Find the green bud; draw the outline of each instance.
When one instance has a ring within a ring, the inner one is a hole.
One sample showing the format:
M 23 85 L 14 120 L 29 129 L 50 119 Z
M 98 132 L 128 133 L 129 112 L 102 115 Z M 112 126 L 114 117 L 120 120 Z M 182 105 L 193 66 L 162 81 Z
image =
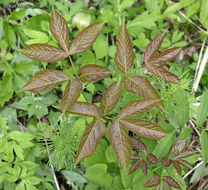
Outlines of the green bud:
M 80 12 L 81 13 L 77 13 L 73 18 L 72 23 L 72 27 L 76 27 L 81 30 L 85 28 L 90 25 L 91 19 L 91 15 L 90 15 L 86 13 Z

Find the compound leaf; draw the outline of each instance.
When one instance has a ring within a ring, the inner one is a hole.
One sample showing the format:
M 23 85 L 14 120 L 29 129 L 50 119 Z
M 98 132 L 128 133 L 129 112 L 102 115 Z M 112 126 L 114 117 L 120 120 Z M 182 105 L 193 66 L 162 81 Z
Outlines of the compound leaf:
M 81 73 L 80 80 L 84 82 L 89 81 L 87 82 L 97 81 L 109 76 L 111 73 L 112 72 L 108 69 L 104 67 L 96 65 L 91 64 L 84 66 L 80 69 L 80 75 Z
M 101 99 L 101 108 L 104 114 L 105 113 L 112 111 L 114 107 L 115 107 L 119 100 L 121 93 L 122 88 L 122 84 L 121 84 L 120 80 L 116 82 L 114 82 L 110 85 L 111 86 L 107 88 L 103 95 Z
M 132 164 L 131 168 L 129 170 L 128 175 L 129 175 L 136 171 L 138 168 L 140 164 L 140 161 L 142 160 L 138 160 L 133 164 Z
M 166 135 L 164 130 L 159 126 L 153 123 L 147 121 L 131 119 L 126 119 L 124 120 L 120 120 L 121 124 L 128 128 L 128 129 L 136 134 L 136 135 L 144 137 L 150 139 L 157 139 L 162 137 Z
M 166 50 L 159 54 L 153 57 L 150 61 L 154 63 L 155 64 L 160 63 L 169 62 L 176 58 L 179 53 L 181 49 L 181 48 L 176 47 L 174 48 L 173 48 Z
M 28 57 L 39 61 L 48 62 L 54 62 L 62 60 L 69 56 L 68 55 L 68 54 L 62 50 L 56 47 L 44 44 L 40 44 L 36 43 L 38 44 L 33 44 L 26 47 L 21 50 L 24 55 Z
M 130 161 L 131 157 L 131 150 L 130 137 L 129 137 L 126 129 L 124 128 L 126 127 L 121 126 L 118 120 L 115 120 L 110 127 L 109 132 L 109 134 L 111 141 L 112 146 L 120 164 L 123 168 L 127 168 L 128 165 Z
M 96 23 L 92 25 L 91 25 L 86 28 L 76 36 L 72 42 L 71 43 L 69 50 L 69 54 L 72 55 L 78 54 L 83 52 L 92 46 L 92 45 L 95 41 L 101 31 L 103 27 L 103 23 Z
M 166 34 L 162 33 L 158 35 L 151 41 L 151 42 L 148 46 L 144 54 L 144 62 L 147 63 L 154 55 L 159 49 L 160 48 L 164 38 L 164 35 Z
M 178 77 L 172 73 L 168 72 L 163 66 L 158 64 L 158 63 L 151 62 L 147 62 L 146 64 L 146 68 L 152 73 L 156 76 L 162 79 L 163 80 L 164 80 L 171 83 L 180 84 L 180 81 Z
M 84 116 L 91 117 L 99 117 L 99 109 L 95 104 L 84 102 L 77 102 L 75 103 L 66 111 L 72 114 Z
M 50 30 L 54 37 L 63 49 L 67 52 L 68 52 L 69 48 L 69 34 L 68 27 L 66 21 L 63 17 L 63 16 L 58 13 L 55 11 L 53 11 L 52 14 L 50 22 Z
M 124 86 L 128 91 L 133 93 L 138 94 L 146 99 L 161 99 L 159 95 L 156 90 L 152 87 L 151 83 L 149 82 L 147 78 L 140 76 L 132 76 L 134 77 L 129 77 L 124 79 Z M 158 106 L 160 109 L 164 109 L 164 105 L 162 101 L 160 101 L 158 102 Z
M 144 187 L 152 187 L 158 185 L 159 185 L 161 179 L 162 178 L 158 175 L 155 176 L 150 179 L 150 180 L 145 183 Z
M 72 79 L 74 80 L 69 80 L 65 90 L 64 93 L 64 95 L 62 99 L 61 105 L 61 109 L 64 113 L 65 112 L 69 109 L 71 108 L 71 107 L 77 100 L 80 95 L 80 93 L 82 89 L 82 84 L 76 79 Z
M 83 135 L 81 140 L 79 146 L 76 158 L 75 165 L 82 161 L 85 157 L 88 157 L 92 155 L 96 148 L 98 144 L 101 139 L 105 134 L 106 130 L 106 128 L 104 124 L 101 120 L 97 119 L 98 120 L 93 120 L 87 128 L 84 134 Z
M 133 49 L 130 37 L 128 32 L 125 26 L 125 24 L 123 24 L 120 26 L 119 33 L 117 46 L 117 50 L 114 59 L 117 66 L 120 71 L 124 73 L 128 73 L 127 72 L 131 67 L 133 65 L 134 57 Z
M 130 103 L 121 109 L 118 116 L 120 118 L 126 118 L 138 116 L 138 115 L 147 111 L 153 108 L 159 100 L 155 99 L 151 99 L 153 100 L 142 100 L 134 101 Z
M 163 179 L 163 181 L 167 183 L 168 185 L 177 189 L 181 190 L 181 187 L 180 186 L 172 177 L 168 176 L 164 176 Z
M 145 144 L 140 140 L 136 138 L 132 137 L 129 139 L 131 140 L 131 144 L 136 151 L 139 152 L 144 152 L 142 153 L 147 154 L 147 149 Z
M 69 80 L 69 78 L 64 72 L 60 70 L 55 70 L 49 69 L 36 75 L 32 77 L 28 83 L 24 86 L 22 90 L 31 91 L 29 92 L 38 93 L 47 90 L 48 90 L 54 87 L 59 85 L 68 80 Z

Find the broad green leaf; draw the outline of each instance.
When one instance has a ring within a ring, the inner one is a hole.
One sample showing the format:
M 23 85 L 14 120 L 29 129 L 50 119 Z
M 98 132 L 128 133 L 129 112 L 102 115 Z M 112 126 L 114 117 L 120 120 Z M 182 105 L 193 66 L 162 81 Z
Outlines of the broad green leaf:
M 126 24 L 122 24 L 120 27 L 119 32 L 117 46 L 117 50 L 115 55 L 114 60 L 119 70 L 124 73 L 127 73 L 130 68 L 132 67 L 134 60 L 134 56 L 133 49 L 130 37 L 125 25 Z
M 12 141 L 12 145 L 15 153 L 20 160 L 24 160 L 23 149 L 14 141 Z
M 159 100 L 151 99 L 153 100 L 142 100 L 134 101 L 130 103 L 121 109 L 118 116 L 120 118 L 124 118 L 135 117 L 153 108 L 156 104 L 157 102 L 158 104 Z
M 111 175 L 109 175 L 109 173 L 107 171 L 108 168 L 106 164 L 97 163 L 99 164 L 95 164 L 88 168 L 85 175 L 83 176 L 87 179 L 95 184 L 99 185 L 101 187 L 109 187 L 112 183 L 113 180 Z
M 87 181 L 83 176 L 76 172 L 68 170 L 62 170 L 61 172 L 67 180 L 73 183 L 80 184 L 80 183 L 82 184 L 87 183 Z
M 111 163 L 112 162 L 117 162 L 117 158 L 113 149 L 111 145 L 109 145 L 105 152 L 105 156 L 107 160 L 107 161 Z
M 138 168 L 140 164 L 141 160 L 137 160 L 134 164 L 133 163 L 130 169 L 129 170 L 128 176 L 129 175 L 136 171 Z
M 80 71 L 81 77 L 80 75 L 80 80 L 84 82 L 88 81 L 90 82 L 100 80 L 104 78 L 109 76 L 111 73 L 112 72 L 108 69 L 104 67 L 96 65 L 90 64 L 82 67 L 81 67 Z
M 206 130 L 203 130 L 201 134 L 200 142 L 201 148 L 202 149 L 201 152 L 203 159 L 204 163 L 207 163 L 208 159 L 208 134 Z
M 171 83 L 180 84 L 180 82 L 179 78 L 175 75 L 169 72 L 165 69 L 163 65 L 156 64 L 153 62 L 147 62 L 146 64 L 146 68 L 152 73 L 156 76 L 162 79 L 163 80 L 164 80 Z
M 82 84 L 76 79 L 72 79 L 74 80 L 69 80 L 64 92 L 64 93 L 61 104 L 61 109 L 64 113 L 65 112 L 70 109 L 72 105 L 76 102 L 80 95 L 82 88 Z
M 208 115 L 208 90 L 205 92 L 204 92 L 202 96 L 200 101 L 200 105 L 198 109 L 196 118 L 197 122 L 197 125 L 198 127 L 202 125 L 205 121 Z
M 152 187 L 158 185 L 160 183 L 161 177 L 158 175 L 155 176 L 145 183 L 144 187 Z
M 139 152 L 144 152 L 142 153 L 147 154 L 147 149 L 145 144 L 140 140 L 136 138 L 132 137 L 131 138 L 131 144 L 136 151 Z
M 90 48 L 95 41 L 101 31 L 103 27 L 103 23 L 96 23 L 92 25 L 91 25 L 85 29 L 80 33 L 75 38 L 71 43 L 69 50 L 69 54 L 72 55 L 78 54 L 83 52 Z
M 67 111 L 67 112 L 77 115 L 85 116 L 90 117 L 99 117 L 99 109 L 95 104 L 84 102 L 77 102 L 73 104 L 72 107 L 70 107 Z
M 93 120 L 87 128 L 84 134 L 83 135 L 79 145 L 78 151 L 77 153 L 75 165 L 82 161 L 85 157 L 88 157 L 92 155 L 96 148 L 99 142 L 104 135 L 105 135 L 106 129 L 104 124 L 101 120 L 97 119 L 98 120 Z
M 208 1 L 206 0 L 202 0 L 201 2 L 200 15 L 200 19 L 203 24 L 207 27 L 208 27 L 208 13 L 207 9 L 208 5 Z
M 58 12 L 54 11 L 53 11 L 51 16 L 50 25 L 50 30 L 54 37 L 63 49 L 67 52 L 69 51 L 69 34 L 68 27 L 66 21 Z
M 57 86 L 68 80 L 69 80 L 69 78 L 63 71 L 59 70 L 54 70 L 50 69 L 36 75 L 32 77 L 28 83 L 24 86 L 22 90 L 30 91 L 31 92 L 38 93 L 43 91 L 48 90 Z
M 177 189 L 181 190 L 181 187 L 180 186 L 172 177 L 168 176 L 164 176 L 163 179 L 164 182 L 168 184 L 168 185 Z
M 158 161 L 157 157 L 153 154 L 149 154 L 147 157 L 147 160 L 152 164 L 157 164 L 158 162 Z
M 17 40 L 15 32 L 12 26 L 8 23 L 7 22 L 6 20 L 3 20 L 3 36 L 4 40 L 8 43 L 9 47 L 10 48 L 14 48 L 16 46 L 16 42 Z
M 159 49 L 161 46 L 164 39 L 164 37 L 165 33 L 160 33 L 162 34 L 157 35 L 151 42 L 148 46 L 144 54 L 144 58 L 143 58 L 145 63 L 149 61 Z
M 24 28 L 23 30 L 26 35 L 33 39 L 36 39 L 40 41 L 40 43 L 44 44 L 42 43 L 47 43 L 49 39 L 49 38 L 46 34 L 46 33 L 34 30 L 28 29 L 29 28 Z
M 109 132 L 109 134 L 112 146 L 120 164 L 123 168 L 127 168 L 128 164 L 129 166 L 131 155 L 131 150 L 130 137 L 129 137 L 126 129 L 122 126 L 120 124 L 118 120 L 115 120 L 110 127 Z
M 127 127 L 130 131 L 134 132 L 136 135 L 151 139 L 157 139 L 162 137 L 166 135 L 165 131 L 159 126 L 153 123 L 147 121 L 131 119 L 123 119 L 125 120 L 120 120 L 120 122 L 123 126 Z
M 176 137 L 175 131 L 174 130 L 171 134 L 167 134 L 164 138 L 162 138 L 155 148 L 152 153 L 157 156 L 158 160 L 160 160 L 164 157 L 167 157 L 171 146 L 174 142 Z
M 187 9 L 186 14 L 187 17 L 191 17 L 191 16 L 196 14 L 199 10 L 200 6 L 200 2 L 198 1 L 194 3 Z
M 95 54 L 97 59 L 100 59 L 108 55 L 108 49 L 109 49 L 108 45 L 108 41 L 102 37 L 98 37 L 94 44 L 93 45 L 93 49 L 95 52 Z
M 177 47 L 173 48 L 166 50 L 159 54 L 158 54 L 150 59 L 151 62 L 155 64 L 160 63 L 169 62 L 176 58 L 179 53 L 181 49 Z
M 161 99 L 158 93 L 157 92 L 152 86 L 150 82 L 149 82 L 147 78 L 140 76 L 134 76 L 132 77 L 128 77 L 124 79 L 124 86 L 128 91 L 133 93 L 138 94 L 146 99 Z M 157 105 L 160 109 L 164 109 L 164 105 L 162 101 L 162 99 L 161 101 L 157 103 L 159 104 Z
M 33 138 L 34 140 L 34 136 L 31 134 L 27 132 L 13 131 L 9 134 L 9 136 L 10 138 L 18 142 L 19 141 L 31 141 Z
M 34 115 L 38 118 L 40 118 L 44 115 L 47 115 L 48 113 L 48 109 L 46 105 L 38 101 L 35 101 L 32 105 L 28 106 L 27 111 L 28 109 L 29 116 L 30 118 L 33 114 Z
M 21 20 L 25 15 L 26 9 L 21 9 L 17 11 L 13 11 L 9 17 L 7 18 L 10 20 L 16 20 L 14 21 L 19 20 Z
M 33 44 L 26 47 L 21 50 L 24 55 L 28 57 L 39 61 L 48 62 L 56 62 L 66 58 L 67 56 L 68 58 L 68 54 L 62 50 L 56 47 L 44 44 L 42 44 L 36 43 L 38 44 Z
M 101 102 L 101 108 L 104 114 L 105 113 L 112 111 L 114 107 L 115 107 L 119 100 L 121 93 L 122 88 L 122 84 L 121 84 L 120 80 L 116 82 L 114 82 L 110 85 L 111 86 L 107 88 L 102 97 Z

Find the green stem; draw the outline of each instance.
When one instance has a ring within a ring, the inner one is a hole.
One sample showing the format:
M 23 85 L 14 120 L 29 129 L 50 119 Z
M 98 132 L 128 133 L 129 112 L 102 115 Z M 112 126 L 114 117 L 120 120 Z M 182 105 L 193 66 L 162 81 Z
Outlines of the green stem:
M 127 75 L 131 75 L 131 74 L 136 72 L 138 70 L 143 67 L 142 65 L 136 68 L 131 72 Z
M 115 120 L 113 118 L 109 117 L 110 116 L 103 115 L 102 117 L 106 119 L 113 120 Z
M 70 61 L 76 76 L 76 78 L 79 78 L 77 71 L 72 60 L 70 55 L 69 54 L 69 59 Z

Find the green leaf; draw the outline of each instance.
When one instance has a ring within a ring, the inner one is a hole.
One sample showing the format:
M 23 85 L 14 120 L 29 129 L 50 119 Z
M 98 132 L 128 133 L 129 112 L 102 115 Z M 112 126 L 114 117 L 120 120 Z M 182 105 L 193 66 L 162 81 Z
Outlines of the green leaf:
M 107 160 L 107 161 L 111 163 L 111 162 L 115 162 L 116 163 L 117 162 L 117 158 L 113 149 L 111 145 L 109 145 L 105 152 L 105 156 Z
M 67 180 L 73 183 L 78 184 L 82 184 L 87 183 L 87 180 L 81 175 L 73 171 L 66 170 L 62 170 L 61 172 Z
M 106 40 L 102 37 L 98 37 L 94 44 L 93 45 L 93 49 L 95 52 L 97 60 L 98 59 L 100 59 L 108 55 L 108 44 L 107 40 Z
M 9 136 L 10 138 L 17 141 L 30 141 L 35 138 L 34 137 L 32 134 L 31 134 L 27 132 L 13 131 L 9 134 Z
M 47 106 L 46 106 L 40 102 L 36 101 L 35 100 L 34 104 L 31 105 L 27 108 L 29 113 L 29 117 L 32 117 L 30 116 L 34 115 L 38 118 L 40 118 L 44 115 L 47 115 L 48 114 L 48 110 Z
M 187 17 L 191 17 L 191 16 L 196 14 L 199 10 L 200 6 L 200 2 L 198 1 L 194 3 L 187 9 L 186 14 Z
M 21 181 L 20 184 L 19 182 L 15 188 L 15 190 L 25 190 L 25 186 L 24 181 Z
M 25 15 L 26 9 L 21 9 L 17 11 L 13 11 L 9 17 L 7 18 L 10 20 L 16 20 L 14 21 L 19 20 L 21 20 Z
M 32 92 L 37 93 L 48 90 L 57 86 L 68 80 L 69 80 L 69 78 L 64 72 L 60 70 L 55 70 L 49 69 L 36 75 L 32 77 L 28 83 L 24 86 L 22 90 L 26 90 Z
M 96 184 L 102 187 L 109 187 L 112 183 L 112 177 L 108 174 L 107 169 L 107 165 L 103 164 L 97 164 L 93 165 L 87 169 L 86 174 L 84 175 L 87 179 L 95 184 Z
M 20 160 L 24 160 L 23 149 L 14 141 L 12 141 L 12 145 L 15 153 L 17 156 L 17 158 L 18 156 Z
M 9 24 L 4 20 L 3 22 L 3 26 L 4 36 L 3 36 L 7 43 L 8 43 L 9 47 L 10 48 L 14 48 L 16 45 L 16 38 L 17 40 L 15 32 L 12 26 Z
M 208 1 L 206 0 L 202 0 L 201 2 L 200 17 L 201 22 L 207 27 L 208 27 L 208 13 L 207 9 L 208 5 Z
M 208 96 L 208 90 L 205 92 L 204 92 L 202 96 L 200 101 L 200 105 L 198 109 L 196 118 L 197 122 L 197 125 L 198 127 L 202 125 L 205 121 L 208 115 L 208 102 L 207 104 Z
M 207 163 L 208 159 L 208 147 L 207 149 L 208 145 L 208 134 L 206 130 L 203 130 L 201 134 L 200 143 L 202 149 L 201 153 L 203 158 L 204 163 Z
M 27 36 L 28 36 L 33 39 L 37 39 L 40 40 L 41 43 L 47 43 L 49 39 L 49 38 L 46 33 L 38 31 L 25 28 L 23 30 Z

